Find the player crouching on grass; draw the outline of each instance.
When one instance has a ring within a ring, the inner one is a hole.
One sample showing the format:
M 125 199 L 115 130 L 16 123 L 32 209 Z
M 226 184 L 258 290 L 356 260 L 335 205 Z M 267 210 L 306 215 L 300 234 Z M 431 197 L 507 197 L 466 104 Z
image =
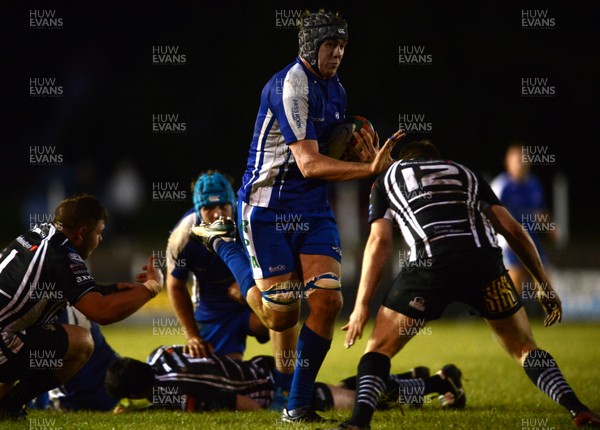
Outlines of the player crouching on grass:
M 575 424 L 600 426 L 600 418 L 580 402 L 551 355 L 537 346 L 519 296 L 502 262 L 502 253 L 496 237 L 496 231 L 503 236 L 535 280 L 541 305 L 548 315 L 545 321 L 546 327 L 562 319 L 561 301 L 551 285 L 532 240 L 523 228 L 502 205 L 489 186 L 479 175 L 462 165 L 442 159 L 436 147 L 429 140 L 408 143 L 399 153 L 399 160 L 377 178 L 371 190 L 369 217 L 371 231 L 365 249 L 360 282 L 354 309 L 349 322 L 343 329 L 348 331 L 344 346 L 349 347 L 361 336 L 368 319 L 368 306 L 380 281 L 392 250 L 394 222 L 398 224 L 411 251 L 409 262 L 395 280 L 378 312 L 373 332 L 358 366 L 357 400 L 351 418 L 335 429 L 368 429 L 377 403 L 389 374 L 390 361 L 410 340 L 416 332 L 407 333 L 403 328 L 423 327 L 428 321 L 438 319 L 451 301 L 460 301 L 472 307 L 486 320 L 502 346 L 523 368 L 526 374 L 539 389 L 570 412 Z M 446 381 L 455 382 L 454 376 L 443 369 L 441 375 Z M 464 402 L 464 396 L 444 400 L 457 405 Z
M 31 230 L 18 237 L 3 250 L 0 262 L 0 420 L 25 418 L 27 401 L 60 385 L 75 375 L 87 361 L 92 353 L 94 344 L 89 330 L 79 326 L 55 323 L 57 316 L 69 303 L 91 320 L 101 324 L 110 324 L 128 317 L 161 291 L 163 283 L 161 272 L 155 268 L 151 257 L 136 278 L 137 283 L 121 283 L 105 286 L 97 285 L 84 263 L 100 243 L 108 212 L 94 196 L 81 195 L 61 201 L 56 209 L 53 222 L 37 225 Z
M 274 400 L 275 390 L 274 378 L 275 360 L 270 356 L 258 356 L 244 362 L 224 355 L 210 354 L 203 358 L 196 358 L 185 352 L 186 346 L 161 346 L 150 354 L 146 363 L 130 358 L 119 358 L 106 370 L 105 388 L 112 397 L 123 399 L 113 412 L 122 413 L 151 407 L 195 412 L 215 410 L 229 410 L 250 411 L 269 407 Z M 356 377 L 344 379 L 339 386 L 316 382 L 310 405 L 316 410 L 339 409 L 351 408 L 354 402 Z M 420 366 L 403 373 L 390 375 L 386 384 L 386 395 L 382 397 L 378 408 L 385 409 L 398 404 L 398 394 L 400 387 L 422 381 L 431 387 L 440 376 L 429 377 L 429 368 Z M 401 400 L 410 405 L 418 407 L 425 401 L 429 391 L 418 395 L 407 395 Z M 461 372 L 453 365 L 448 365 L 443 368 L 454 368 L 456 372 Z

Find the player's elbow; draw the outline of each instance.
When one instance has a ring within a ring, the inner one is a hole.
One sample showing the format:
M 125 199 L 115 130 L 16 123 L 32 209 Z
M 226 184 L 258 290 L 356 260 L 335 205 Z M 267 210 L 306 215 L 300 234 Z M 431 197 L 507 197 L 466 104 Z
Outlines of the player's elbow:
M 380 253 L 385 251 L 389 251 L 393 244 L 393 239 L 391 235 L 375 234 L 371 234 L 368 240 L 368 244 L 369 248 L 374 250 L 374 252 Z
M 92 311 L 88 311 L 86 315 L 89 319 L 95 322 L 100 325 L 108 325 L 120 321 L 126 317 L 127 315 L 122 312 L 117 308 L 109 304 L 99 305 L 94 309 Z
M 310 156 L 306 156 L 299 160 L 297 160 L 297 164 L 299 169 L 301 173 L 305 179 L 312 179 L 318 177 L 318 162 L 315 157 Z
M 92 315 L 87 315 L 89 319 L 102 326 L 108 325 L 114 322 L 117 322 L 110 318 L 109 316 L 100 313 Z

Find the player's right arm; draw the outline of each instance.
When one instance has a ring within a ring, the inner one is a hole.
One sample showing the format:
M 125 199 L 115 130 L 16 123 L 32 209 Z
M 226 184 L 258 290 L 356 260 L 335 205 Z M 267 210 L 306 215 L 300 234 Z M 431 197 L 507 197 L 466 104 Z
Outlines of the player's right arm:
M 357 338 L 361 339 L 363 330 L 368 320 L 369 314 L 369 305 L 380 282 L 392 251 L 393 239 L 393 225 L 390 219 L 380 218 L 371 223 L 371 228 L 369 237 L 364 252 L 360 282 L 354 308 L 348 323 L 341 329 L 347 331 L 344 345 L 347 349 L 352 346 Z
M 362 136 L 355 132 L 357 139 L 362 140 L 361 144 L 369 148 L 370 152 L 376 153 L 375 157 L 370 163 L 341 161 L 324 155 L 319 152 L 318 143 L 316 140 L 300 140 L 289 145 L 291 151 L 300 171 L 305 178 L 328 180 L 329 181 L 345 181 L 370 177 L 379 174 L 390 166 L 394 161 L 391 156 L 391 152 L 397 142 L 406 135 L 400 130 L 387 139 L 383 147 L 379 150 L 375 149 L 371 136 L 365 130 Z
M 539 254 L 533 241 L 527 232 L 519 222 L 514 219 L 514 218 L 504 206 L 493 204 L 484 209 L 484 213 L 491 223 L 496 231 L 504 237 L 511 248 L 519 258 L 523 265 L 529 272 L 535 281 L 536 287 L 540 294 L 539 300 L 547 314 L 544 325 L 548 326 L 561 321 L 562 317 L 562 306 L 561 301 L 556 292 L 553 288 L 545 271 Z
M 208 356 L 213 351 L 213 347 L 207 342 L 201 338 L 195 319 L 192 300 L 186 284 L 186 280 L 179 279 L 168 272 L 166 285 L 170 302 L 176 316 L 181 325 L 184 329 L 187 343 L 184 348 L 184 352 L 188 353 L 193 357 L 200 358 Z
M 76 299 L 73 306 L 91 320 L 99 324 L 104 325 L 120 321 L 131 315 L 162 290 L 163 280 L 162 274 L 158 268 L 154 267 L 152 255 L 148 260 L 147 265 L 143 267 L 144 272 L 137 275 L 136 280 L 140 283 L 118 283 L 116 292 L 108 295 L 104 295 L 96 291 L 91 291 Z
M 391 151 L 398 140 L 406 134 L 399 130 L 388 139 L 380 150 L 375 147 L 372 139 L 366 132 L 354 134 L 363 149 L 363 160 L 370 163 L 347 162 L 334 159 L 320 153 L 311 106 L 309 99 L 309 85 L 306 73 L 299 67 L 292 67 L 285 76 L 283 88 L 277 88 L 269 93 L 270 108 L 277 120 L 281 132 L 289 148 L 300 171 L 305 178 L 333 181 L 343 181 L 366 178 L 378 174 L 387 168 L 394 161 L 391 157 Z

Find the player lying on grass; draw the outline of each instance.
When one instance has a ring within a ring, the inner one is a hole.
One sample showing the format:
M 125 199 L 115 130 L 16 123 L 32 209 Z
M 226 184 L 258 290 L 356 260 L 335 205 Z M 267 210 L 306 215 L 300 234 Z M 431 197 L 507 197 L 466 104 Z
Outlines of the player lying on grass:
M 106 390 L 113 398 L 146 399 L 142 405 L 195 412 L 220 409 L 245 411 L 267 408 L 274 398 L 274 358 L 270 356 L 258 356 L 248 361 L 238 361 L 226 356 L 212 354 L 204 358 L 194 358 L 184 352 L 184 346 L 161 346 L 151 353 L 146 363 L 130 358 L 120 358 L 111 365 L 106 373 Z M 390 375 L 386 387 L 386 395 L 380 403 L 380 408 L 388 408 L 401 402 L 419 406 L 434 392 L 444 396 L 460 396 L 453 384 L 443 378 L 442 371 L 433 376 L 429 376 L 429 368 L 418 367 L 402 374 Z M 311 404 L 316 410 L 351 408 L 353 404 L 356 384 L 356 377 L 344 379 L 339 386 L 317 383 L 313 392 Z M 398 397 L 400 386 L 424 384 L 428 390 L 417 391 L 405 390 L 404 396 Z M 455 382 L 460 386 L 460 370 L 451 364 L 443 367 L 445 371 L 451 370 L 458 378 Z M 116 412 L 125 412 L 120 407 Z
M 0 419 L 15 419 L 24 417 L 28 401 L 70 379 L 87 361 L 95 348 L 89 330 L 78 326 L 54 323 L 57 317 L 69 303 L 93 321 L 102 324 L 110 324 L 128 317 L 162 290 L 162 273 L 153 267 L 151 258 L 136 279 L 139 283 L 119 283 L 108 286 L 98 286 L 84 262 L 100 243 L 108 212 L 94 196 L 83 195 L 61 201 L 56 209 L 53 222 L 39 225 L 15 239 L 1 254 L 0 266 Z
M 550 283 L 532 240 L 523 228 L 502 205 L 489 186 L 479 175 L 462 165 L 442 159 L 436 147 L 427 140 L 407 144 L 400 152 L 398 161 L 377 178 L 371 191 L 369 217 L 371 232 L 365 248 L 361 277 L 354 309 L 347 325 L 346 347 L 350 347 L 361 335 L 368 320 L 369 305 L 392 252 L 394 222 L 400 227 L 404 238 L 411 249 L 410 257 L 388 292 L 378 312 L 373 332 L 358 366 L 358 381 L 357 398 L 351 418 L 336 429 L 368 429 L 377 404 L 389 375 L 390 361 L 410 340 L 427 321 L 438 319 L 451 301 L 460 301 L 472 307 L 486 320 L 501 345 L 523 368 L 526 374 L 540 390 L 569 411 L 576 425 L 600 425 L 600 419 L 579 401 L 551 355 L 536 345 L 522 302 L 502 262 L 502 254 L 495 233 L 502 234 L 535 280 L 541 304 L 547 313 L 545 325 L 549 326 L 562 319 L 561 301 Z M 460 406 L 466 399 L 448 396 L 447 402 Z

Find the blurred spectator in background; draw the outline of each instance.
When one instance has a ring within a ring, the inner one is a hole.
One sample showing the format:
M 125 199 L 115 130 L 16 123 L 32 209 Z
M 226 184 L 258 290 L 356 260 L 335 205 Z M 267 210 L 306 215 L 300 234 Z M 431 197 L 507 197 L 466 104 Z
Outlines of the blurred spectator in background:
M 108 181 L 106 187 L 106 195 L 107 207 L 110 207 L 113 227 L 115 231 L 127 237 L 129 227 L 137 213 L 141 208 L 143 204 L 144 190 L 144 182 L 139 170 L 135 164 L 127 159 L 121 159 Z
M 551 221 L 544 196 L 544 192 L 542 184 L 536 176 L 530 173 L 530 165 L 524 157 L 523 144 L 518 142 L 509 145 L 505 155 L 504 164 L 506 171 L 498 175 L 491 183 L 493 191 L 512 216 L 519 221 L 532 238 L 544 264 L 547 265 L 547 259 L 540 244 L 540 233 L 548 233 L 553 241 L 557 238 L 555 224 Z M 532 299 L 535 293 L 530 276 L 516 255 L 510 248 L 504 238 L 499 237 L 499 242 L 503 250 L 504 262 L 514 283 L 522 297 L 526 299 L 530 290 Z

